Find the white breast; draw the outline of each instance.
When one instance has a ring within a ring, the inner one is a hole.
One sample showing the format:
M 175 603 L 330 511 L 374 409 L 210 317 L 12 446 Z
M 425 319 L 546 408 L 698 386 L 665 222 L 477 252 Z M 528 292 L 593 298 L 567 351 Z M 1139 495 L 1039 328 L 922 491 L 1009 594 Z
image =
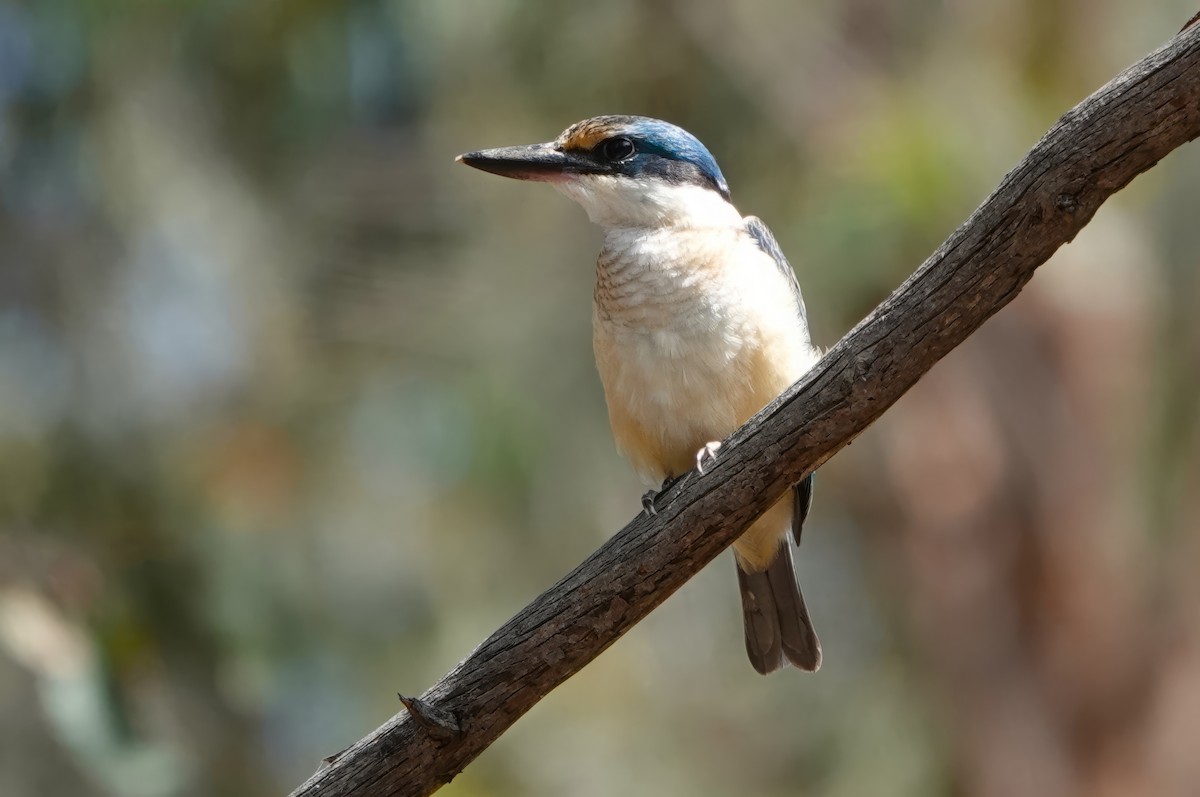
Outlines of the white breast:
M 610 230 L 599 262 L 594 307 L 594 345 L 617 443 L 642 476 L 653 483 L 689 468 L 696 451 L 707 441 L 722 439 L 805 372 L 817 357 L 794 306 L 789 284 L 771 259 L 739 230 L 642 230 Z

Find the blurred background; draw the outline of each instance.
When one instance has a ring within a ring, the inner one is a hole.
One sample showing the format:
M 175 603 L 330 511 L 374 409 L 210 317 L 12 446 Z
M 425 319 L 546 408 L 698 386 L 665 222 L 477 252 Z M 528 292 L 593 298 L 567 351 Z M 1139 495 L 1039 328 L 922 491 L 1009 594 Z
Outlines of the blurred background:
M 590 294 L 599 236 L 579 209 L 544 186 L 515 184 L 454 165 L 466 149 L 548 140 L 573 121 L 600 113 L 644 113 L 677 122 L 702 138 L 720 161 L 740 208 L 768 221 L 800 274 L 817 340 L 828 347 L 901 282 L 970 212 L 1062 112 L 1179 30 L 1196 3 L 1101 0 L 815 0 L 526 2 L 0 0 L 0 795 L 150 796 L 282 794 L 399 709 L 394 693 L 420 694 L 503 622 L 637 513 L 642 488 L 613 450 L 590 348 Z M 757 677 L 744 657 L 733 565 L 726 554 L 588 668 L 552 694 L 444 790 L 445 795 L 1196 795 L 1200 786 L 1200 498 L 1200 147 L 1182 148 L 1110 202 L 1017 298 L 821 472 L 799 569 L 826 653 L 820 674 Z

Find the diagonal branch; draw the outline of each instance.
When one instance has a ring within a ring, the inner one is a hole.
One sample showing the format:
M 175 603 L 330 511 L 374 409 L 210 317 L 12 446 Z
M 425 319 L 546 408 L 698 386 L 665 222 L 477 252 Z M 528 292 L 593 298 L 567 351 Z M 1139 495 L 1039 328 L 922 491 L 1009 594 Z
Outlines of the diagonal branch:
M 735 433 L 722 449 L 718 464 L 705 475 L 689 474 L 662 497 L 657 516 L 639 516 L 572 572 L 511 619 L 419 699 L 407 701 L 417 712 L 404 711 L 339 755 L 294 792 L 293 797 L 429 794 L 457 774 L 542 697 L 582 668 L 715 557 L 788 488 L 855 438 L 947 353 L 1017 295 L 1039 265 L 1078 233 L 1105 200 L 1176 148 L 1200 135 L 1200 26 L 1193 26 L 1131 67 L 1063 116 L 959 229 L 910 278 L 846 336 L 805 377 Z

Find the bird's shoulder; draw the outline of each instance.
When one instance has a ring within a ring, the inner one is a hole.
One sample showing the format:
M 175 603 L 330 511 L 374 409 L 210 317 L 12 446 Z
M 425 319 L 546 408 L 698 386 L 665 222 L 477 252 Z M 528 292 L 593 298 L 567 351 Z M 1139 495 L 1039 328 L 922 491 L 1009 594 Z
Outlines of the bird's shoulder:
M 793 268 L 784 254 L 777 240 L 771 231 L 761 219 L 755 216 L 746 216 L 743 220 L 743 229 L 758 248 L 772 259 L 777 269 L 781 272 L 788 282 L 792 291 L 798 313 L 801 319 L 807 323 L 805 306 L 801 290 Z

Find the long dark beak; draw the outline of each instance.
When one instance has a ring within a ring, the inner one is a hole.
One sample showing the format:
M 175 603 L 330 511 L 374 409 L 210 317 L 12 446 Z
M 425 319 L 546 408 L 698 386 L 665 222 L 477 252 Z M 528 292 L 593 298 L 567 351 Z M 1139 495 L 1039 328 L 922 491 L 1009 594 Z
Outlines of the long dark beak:
M 541 181 L 559 181 L 580 170 L 585 164 L 582 159 L 556 149 L 552 143 L 499 148 L 470 152 L 457 156 L 456 161 L 487 172 L 515 179 Z

